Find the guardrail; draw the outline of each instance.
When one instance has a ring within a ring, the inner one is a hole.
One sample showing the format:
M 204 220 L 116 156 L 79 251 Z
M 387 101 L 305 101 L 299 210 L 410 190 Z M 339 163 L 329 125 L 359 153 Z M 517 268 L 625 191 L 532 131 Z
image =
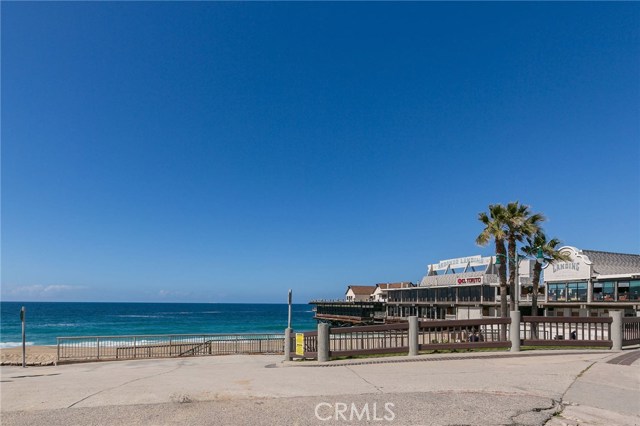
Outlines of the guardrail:
M 623 328 L 622 333 L 622 345 L 631 345 L 640 344 L 640 317 L 622 317 L 622 324 Z
M 554 317 L 524 316 L 521 322 L 521 336 L 523 345 L 536 346 L 582 346 L 610 348 L 612 346 L 611 331 L 612 318 L 608 317 Z
M 126 335 L 57 337 L 57 362 L 66 361 L 116 360 L 125 359 L 179 357 L 205 355 L 212 355 L 284 353 L 284 334 L 186 334 L 164 335 Z

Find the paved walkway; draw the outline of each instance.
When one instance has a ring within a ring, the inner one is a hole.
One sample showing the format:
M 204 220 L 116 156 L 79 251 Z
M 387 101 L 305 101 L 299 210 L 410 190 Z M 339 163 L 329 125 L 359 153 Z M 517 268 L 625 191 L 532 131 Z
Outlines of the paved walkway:
M 278 356 L 233 356 L 92 363 L 29 368 L 1 367 L 2 425 L 178 425 L 182 424 L 259 425 L 290 424 L 303 425 L 352 424 L 371 423 L 401 425 L 640 425 L 640 360 L 628 365 L 606 363 L 621 354 L 609 351 L 539 351 L 522 353 L 520 357 L 509 353 L 429 355 L 414 358 L 404 357 L 331 363 L 329 368 L 298 362 L 283 364 Z

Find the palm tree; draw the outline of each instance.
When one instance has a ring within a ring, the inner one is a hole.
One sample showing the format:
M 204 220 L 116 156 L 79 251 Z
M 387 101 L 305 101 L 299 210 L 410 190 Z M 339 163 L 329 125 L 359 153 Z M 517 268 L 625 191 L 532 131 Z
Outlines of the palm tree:
M 566 261 L 570 260 L 570 256 L 564 253 L 560 253 L 556 248 L 561 244 L 560 240 L 554 238 L 547 241 L 547 237 L 541 229 L 531 237 L 527 237 L 525 245 L 521 249 L 522 254 L 528 257 L 538 257 L 538 253 L 542 254 L 542 262 L 536 262 L 533 269 L 532 296 L 532 302 L 531 307 L 533 316 L 538 315 L 537 296 L 539 289 L 539 283 L 544 262 L 551 264 L 560 261 Z
M 486 246 L 490 240 L 494 239 L 496 255 L 506 257 L 505 240 L 507 236 L 505 229 L 505 221 L 504 221 L 506 210 L 502 204 L 491 204 L 489 207 L 489 213 L 481 212 L 478 216 L 479 221 L 481 221 L 485 227 L 476 239 L 476 244 L 482 246 Z M 500 307 L 502 317 L 508 317 L 507 299 L 506 262 L 501 262 L 498 267 L 498 271 L 500 288 Z
M 531 213 L 528 206 L 520 204 L 518 201 L 508 203 L 505 209 L 503 220 L 506 234 L 506 240 L 508 245 L 509 269 L 509 283 L 511 291 L 510 297 L 511 307 L 511 311 L 516 309 L 515 302 L 516 292 L 520 291 L 517 281 L 516 272 L 516 263 L 517 243 L 522 241 L 526 238 L 534 235 L 541 230 L 541 224 L 545 219 L 543 215 L 538 213 Z

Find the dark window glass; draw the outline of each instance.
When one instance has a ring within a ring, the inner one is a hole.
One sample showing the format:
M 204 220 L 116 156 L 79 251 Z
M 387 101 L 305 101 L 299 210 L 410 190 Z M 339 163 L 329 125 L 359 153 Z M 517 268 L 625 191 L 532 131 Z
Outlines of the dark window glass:
M 640 280 L 633 280 L 635 281 L 630 281 L 629 294 L 629 299 L 632 300 L 640 300 Z
M 629 297 L 630 285 L 629 281 L 620 281 L 617 283 L 618 297 L 618 301 L 629 301 Z
M 606 301 L 614 301 L 615 299 L 615 282 L 609 281 L 601 283 L 603 284 L 602 288 L 603 300 Z
M 469 293 L 470 301 L 480 301 L 481 297 L 481 286 L 473 286 L 469 288 Z
M 594 283 L 593 286 L 593 301 L 602 301 L 603 299 L 602 287 L 602 283 Z
M 587 282 L 581 282 L 577 283 L 567 283 L 567 301 L 587 301 Z
M 578 301 L 582 301 L 586 302 L 587 301 L 588 285 L 586 282 L 582 282 L 577 284 L 577 289 Z
M 458 290 L 458 300 L 461 301 L 469 301 L 469 287 L 459 287 Z
M 482 286 L 483 290 L 483 300 L 486 301 L 495 301 L 496 295 L 496 288 L 488 285 L 484 285 L 486 286 Z
M 547 285 L 548 289 L 548 301 L 566 301 L 566 283 L 553 283 Z

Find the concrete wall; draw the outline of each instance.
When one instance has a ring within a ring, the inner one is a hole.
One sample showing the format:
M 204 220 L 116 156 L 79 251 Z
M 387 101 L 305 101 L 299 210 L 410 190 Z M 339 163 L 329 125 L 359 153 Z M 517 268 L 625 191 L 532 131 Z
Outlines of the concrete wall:
M 482 307 L 458 307 L 457 312 L 456 319 L 462 320 L 465 319 L 482 319 Z

